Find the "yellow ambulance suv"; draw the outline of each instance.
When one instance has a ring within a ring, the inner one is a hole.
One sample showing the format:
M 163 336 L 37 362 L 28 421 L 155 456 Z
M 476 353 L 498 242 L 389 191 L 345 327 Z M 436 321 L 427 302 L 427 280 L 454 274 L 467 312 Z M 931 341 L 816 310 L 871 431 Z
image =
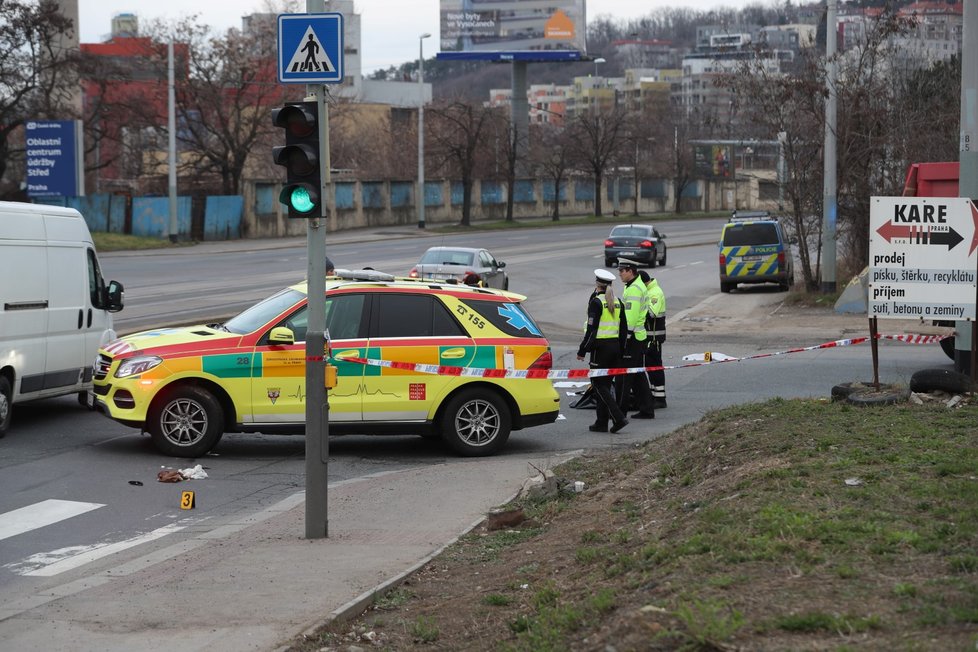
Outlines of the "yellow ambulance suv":
M 560 399 L 550 380 L 507 377 L 505 370 L 551 369 L 552 355 L 549 342 L 522 305 L 525 297 L 511 292 L 444 283 L 402 280 L 378 272 L 354 273 L 326 279 L 325 311 L 332 363 L 337 367 L 337 386 L 328 392 L 330 434 L 408 434 L 442 438 L 451 449 L 463 456 L 492 455 L 503 447 L 512 431 L 556 421 Z M 118 339 L 101 348 L 95 361 L 93 388 L 97 408 L 116 421 L 149 432 L 158 451 L 176 457 L 200 457 L 215 447 L 224 433 L 252 432 L 302 434 L 305 420 L 305 337 L 308 320 L 305 282 L 280 291 L 222 324 L 150 330 Z M 500 370 L 483 377 L 424 373 L 414 368 L 416 364 Z M 363 359 L 407 363 L 394 368 L 363 363 Z

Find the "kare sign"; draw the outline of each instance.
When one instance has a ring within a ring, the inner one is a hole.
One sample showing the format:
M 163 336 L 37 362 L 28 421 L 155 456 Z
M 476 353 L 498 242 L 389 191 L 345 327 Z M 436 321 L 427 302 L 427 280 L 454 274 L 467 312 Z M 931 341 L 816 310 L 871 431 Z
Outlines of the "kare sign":
M 873 197 L 871 201 L 870 222 L 868 311 L 869 317 L 934 320 L 975 320 L 978 271 L 978 208 L 968 198 Z

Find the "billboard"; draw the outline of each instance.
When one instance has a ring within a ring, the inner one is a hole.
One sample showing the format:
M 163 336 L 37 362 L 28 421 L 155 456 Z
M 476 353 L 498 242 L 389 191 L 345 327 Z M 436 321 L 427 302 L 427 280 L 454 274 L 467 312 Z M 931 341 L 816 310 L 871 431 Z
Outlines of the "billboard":
M 586 54 L 586 23 L 585 0 L 440 0 L 440 50 L 446 53 L 457 52 L 461 53 L 482 52 L 487 53 L 541 51 L 573 51 L 581 55 Z
M 29 197 L 37 198 L 50 197 L 72 197 L 84 195 L 83 175 L 81 121 L 58 121 L 34 120 L 26 122 L 26 157 L 27 193 Z
M 733 145 L 706 144 L 706 145 L 694 145 L 693 151 L 694 161 L 694 171 L 697 176 L 703 178 L 734 178 Z

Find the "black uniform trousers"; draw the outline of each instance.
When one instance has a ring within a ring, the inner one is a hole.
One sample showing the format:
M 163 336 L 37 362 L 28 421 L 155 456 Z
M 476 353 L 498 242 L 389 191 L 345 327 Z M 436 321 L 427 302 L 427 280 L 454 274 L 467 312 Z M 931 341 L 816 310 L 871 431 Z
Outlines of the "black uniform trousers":
M 653 398 L 665 399 L 665 376 L 664 369 L 653 370 L 648 372 L 648 378 L 651 388 Z M 663 343 L 656 341 L 653 337 L 649 341 L 648 351 L 646 357 L 646 366 L 651 367 L 663 367 L 662 350 Z
M 638 373 L 629 374 L 624 377 L 623 388 L 620 398 L 622 408 L 627 407 L 627 399 L 632 393 L 635 403 L 635 408 L 640 412 L 646 414 L 654 414 L 654 410 L 649 382 L 647 373 L 643 371 Z M 646 359 L 648 340 L 639 341 L 629 335 L 625 347 L 623 357 L 623 366 L 628 367 L 646 367 Z
M 610 417 L 614 423 L 620 423 L 626 416 L 617 402 L 614 389 L 613 376 L 600 376 L 592 379 L 591 383 L 597 397 L 596 406 L 596 420 L 595 425 L 606 426 Z M 619 355 L 619 343 L 617 338 L 595 339 L 595 347 L 591 354 L 589 365 L 592 369 L 599 368 L 613 368 L 621 366 L 621 359 Z

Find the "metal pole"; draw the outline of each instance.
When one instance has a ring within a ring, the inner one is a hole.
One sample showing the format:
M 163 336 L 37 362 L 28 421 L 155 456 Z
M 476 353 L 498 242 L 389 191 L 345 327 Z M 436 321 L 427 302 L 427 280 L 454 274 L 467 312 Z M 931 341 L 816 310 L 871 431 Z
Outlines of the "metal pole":
M 418 229 L 425 229 L 425 214 L 424 165 L 424 102 L 425 104 L 423 61 L 423 39 L 430 37 L 430 32 L 419 35 L 419 98 L 418 121 L 418 182 L 417 199 Z
M 826 27 L 826 72 L 827 94 L 825 109 L 823 200 L 823 217 L 822 240 L 823 262 L 821 272 L 821 289 L 823 293 L 834 293 L 836 289 L 836 233 L 837 211 L 837 87 L 837 63 L 835 59 L 837 44 L 837 0 L 827 0 Z
M 325 220 L 328 214 L 326 192 L 330 182 L 330 171 L 328 118 L 324 85 L 307 85 L 307 95 L 314 95 L 317 102 L 320 147 L 321 209 L 320 217 L 310 219 L 307 226 L 307 299 L 308 321 L 305 352 L 306 363 L 305 370 L 306 399 L 305 408 L 305 536 L 309 539 L 328 537 L 327 498 L 328 427 L 328 405 L 325 380 Z M 324 8 L 323 0 L 307 0 L 308 13 L 322 12 Z
M 171 243 L 176 243 L 178 239 L 177 198 L 176 163 L 176 142 L 175 133 L 176 129 L 175 110 L 175 83 L 174 60 L 174 45 L 172 39 L 168 44 L 168 149 L 169 163 L 168 184 L 169 206 L 169 239 Z
M 960 108 L 959 164 L 959 196 L 978 200 L 978 3 L 972 0 L 963 3 L 962 70 Z M 974 379 L 976 373 L 974 352 L 975 326 L 972 321 L 956 321 L 955 366 L 960 371 L 969 371 Z

